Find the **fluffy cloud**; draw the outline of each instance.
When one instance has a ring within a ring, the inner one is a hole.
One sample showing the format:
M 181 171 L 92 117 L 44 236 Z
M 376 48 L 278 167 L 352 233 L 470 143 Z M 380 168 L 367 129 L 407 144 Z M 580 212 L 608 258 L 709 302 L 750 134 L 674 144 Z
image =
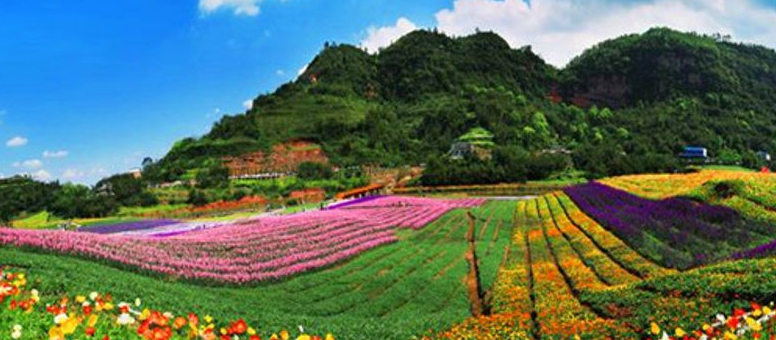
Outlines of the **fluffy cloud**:
M 609 0 L 531 0 L 530 5 L 522 0 L 455 0 L 453 8 L 439 11 L 436 15 L 437 26 L 442 31 L 452 35 L 468 35 L 478 30 L 491 30 L 500 34 L 514 47 L 530 45 L 549 62 L 557 66 L 563 66 L 574 57 L 600 41 L 631 33 L 639 33 L 656 26 L 667 26 L 675 29 L 709 34 L 714 33 L 730 34 L 734 39 L 773 45 L 776 34 L 776 11 L 750 0 L 656 0 L 620 3 Z
M 252 109 L 253 105 L 253 99 L 246 99 L 242 104 L 245 109 L 248 110 Z
M 26 160 L 22 162 L 15 162 L 11 165 L 18 168 L 22 168 L 30 170 L 36 170 L 42 168 L 43 164 L 40 160 L 36 159 L 32 159 L 30 160 Z
M 47 150 L 43 152 L 43 157 L 46 158 L 63 158 L 68 156 L 69 152 L 67 150 L 51 151 Z
M 393 26 L 376 27 L 372 26 L 367 29 L 367 36 L 361 41 L 360 45 L 365 48 L 371 53 L 377 52 L 381 48 L 389 45 L 401 37 L 408 33 L 418 29 L 418 26 L 408 19 L 404 17 L 400 17 Z
M 209 14 L 221 8 L 229 9 L 233 10 L 234 15 L 238 15 L 255 16 L 259 14 L 260 10 L 258 5 L 262 0 L 199 0 L 199 9 L 204 14 Z
M 29 174 L 28 175 L 39 181 L 47 182 L 51 180 L 52 179 L 52 175 L 47 171 L 43 169 L 42 169 Z
M 72 181 L 84 178 L 86 174 L 82 171 L 77 169 L 72 168 L 70 169 L 66 169 L 62 174 L 61 179 L 62 179 L 66 181 Z
M 25 145 L 28 143 L 28 139 L 20 136 L 15 136 L 6 142 L 6 146 L 9 147 L 20 147 Z
M 309 66 L 309 64 L 304 64 L 297 72 L 297 76 L 301 76 L 306 71 Z
M 776 10 L 752 0 L 643 0 L 624 2 L 612 0 L 530 0 L 474 0 L 455 0 L 451 8 L 439 10 L 435 15 L 436 26 L 439 30 L 453 36 L 469 35 L 478 30 L 493 31 L 501 35 L 513 48 L 529 45 L 548 62 L 557 66 L 563 66 L 586 49 L 604 40 L 632 33 L 641 33 L 654 26 L 665 26 L 680 30 L 709 34 L 718 33 L 731 35 L 733 39 L 776 47 L 776 24 Z M 367 37 L 359 43 L 372 53 L 388 45 L 410 31 L 417 29 L 416 25 L 402 16 L 394 25 L 382 27 L 371 27 L 367 29 Z

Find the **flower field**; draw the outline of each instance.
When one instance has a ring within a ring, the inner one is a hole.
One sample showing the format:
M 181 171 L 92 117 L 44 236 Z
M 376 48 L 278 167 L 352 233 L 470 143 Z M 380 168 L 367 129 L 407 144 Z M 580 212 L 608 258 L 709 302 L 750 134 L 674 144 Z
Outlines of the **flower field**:
M 139 296 L 147 306 L 157 306 L 176 315 L 186 315 L 192 311 L 200 316 L 211 314 L 215 320 L 245 320 L 266 340 L 266 335 L 286 329 L 293 334 L 301 324 L 308 334 L 324 335 L 331 332 L 338 339 L 370 340 L 375 339 L 410 339 L 414 336 L 438 332 L 451 327 L 470 315 L 465 286 L 461 282 L 469 269 L 463 255 L 468 246 L 464 238 L 467 222 L 464 211 L 456 208 L 420 229 L 404 228 L 397 230 L 397 241 L 365 252 L 345 262 L 278 281 L 245 286 L 202 285 L 196 282 L 160 279 L 153 275 L 141 275 L 97 261 L 29 251 L 7 246 L 0 247 L 0 265 L 27 273 L 43 296 L 76 295 L 95 290 L 111 292 L 115 301 L 132 301 Z M 476 217 L 481 274 L 486 290 L 491 291 L 511 238 L 515 202 L 493 201 L 471 210 Z M 409 201 L 394 201 L 388 205 L 401 206 Z M 357 210 L 372 211 L 365 206 Z
M 28 340 L 51 335 L 58 313 L 47 312 L 43 305 L 57 306 L 62 297 L 69 296 L 67 318 L 79 321 L 64 339 L 88 339 L 89 320 L 77 295 L 94 290 L 109 292 L 112 303 L 140 298 L 145 305 L 164 308 L 165 313 L 127 305 L 135 312 L 125 313 L 116 309 L 101 311 L 93 329 L 97 337 L 107 334 L 113 339 L 146 339 L 145 322 L 167 339 L 193 339 L 189 312 L 199 317 L 195 339 L 201 339 L 210 322 L 202 323 L 203 314 L 225 322 L 211 326 L 215 339 L 272 339 L 313 339 L 331 337 L 359 340 L 392 339 L 531 340 L 600 339 L 684 340 L 770 339 L 776 336 L 775 311 L 770 301 L 776 300 L 776 264 L 773 225 L 751 217 L 728 202 L 738 199 L 771 212 L 769 177 L 742 179 L 699 179 L 692 173 L 688 179 L 670 178 L 698 185 L 683 197 L 659 194 L 653 200 L 607 184 L 609 180 L 578 185 L 523 201 L 448 200 L 387 196 L 350 201 L 323 211 L 255 218 L 226 223 L 161 223 L 137 228 L 117 226 L 106 234 L 2 229 L 0 235 L 0 265 L 16 273 L 25 273 L 42 300 L 28 315 L 6 299 L 0 318 L 2 332 Z M 472 318 L 466 278 L 469 272 L 466 235 L 470 221 L 464 208 L 472 213 L 482 294 L 490 313 Z M 116 325 L 124 313 L 136 321 L 134 328 Z M 717 197 L 734 183 L 733 194 Z M 85 299 L 94 308 L 97 300 Z
M 565 191 L 584 212 L 631 245 L 652 259 L 669 267 L 684 269 L 724 258 L 737 251 L 768 242 L 770 226 L 743 218 L 736 210 L 728 207 L 701 203 L 687 199 L 674 197 L 657 200 L 649 200 L 597 182 L 565 188 Z
M 647 198 L 659 199 L 689 194 L 709 181 L 736 180 L 752 180 L 760 183 L 776 181 L 776 174 L 739 171 L 719 170 L 702 170 L 697 172 L 688 174 L 644 174 L 613 177 L 600 180 L 601 183 Z
M 0 330 L 0 336 L 4 339 L 39 339 L 64 340 L 69 338 L 122 339 L 162 340 L 191 339 L 212 340 L 223 339 L 235 339 L 258 340 L 263 339 L 256 329 L 250 326 L 242 319 L 220 324 L 209 315 L 200 316 L 194 313 L 176 316 L 171 313 L 150 309 L 144 306 L 140 298 L 130 302 L 116 302 L 110 294 L 101 294 L 97 292 L 74 296 L 41 296 L 38 290 L 28 286 L 28 280 L 25 274 L 5 271 L 0 268 L 0 320 L 4 321 Z M 321 336 L 304 334 L 302 328 L 294 339 L 299 340 L 335 340 L 331 333 Z M 277 333 L 266 334 L 266 339 L 277 340 L 288 340 L 293 338 L 289 331 L 283 330 Z
M 158 238 L 118 235 L 103 235 L 62 231 L 0 229 L 0 244 L 29 247 L 109 261 L 164 275 L 196 280 L 243 283 L 282 278 L 333 264 L 378 246 L 397 241 L 396 228 L 421 228 L 454 208 L 476 206 L 484 201 L 476 199 L 449 201 L 414 198 L 387 197 L 354 205 L 341 209 L 265 218 L 245 224 L 227 225 Z

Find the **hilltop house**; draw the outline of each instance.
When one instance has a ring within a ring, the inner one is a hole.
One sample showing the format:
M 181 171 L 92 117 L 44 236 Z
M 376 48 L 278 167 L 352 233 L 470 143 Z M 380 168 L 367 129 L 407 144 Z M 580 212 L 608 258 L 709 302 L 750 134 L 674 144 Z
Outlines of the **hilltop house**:
M 448 156 L 452 159 L 462 159 L 469 155 L 472 155 L 480 159 L 490 159 L 492 156 L 492 150 L 495 145 L 493 141 L 494 135 L 486 129 L 479 127 L 474 127 L 465 134 L 459 137 L 451 146 Z

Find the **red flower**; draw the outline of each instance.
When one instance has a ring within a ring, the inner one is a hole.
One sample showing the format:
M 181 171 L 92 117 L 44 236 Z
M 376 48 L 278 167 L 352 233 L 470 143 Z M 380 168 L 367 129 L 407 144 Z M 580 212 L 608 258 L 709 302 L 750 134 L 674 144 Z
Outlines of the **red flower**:
M 198 326 L 200 321 L 199 322 L 199 317 L 195 314 L 194 313 L 190 313 L 188 316 L 189 322 L 194 326 Z
M 93 310 L 93 307 L 90 305 L 86 305 L 88 306 L 83 306 L 83 314 L 88 316 L 88 315 L 92 314 Z
M 176 317 L 173 323 L 174 328 L 177 330 L 181 329 L 181 328 L 185 327 L 188 322 L 186 318 L 180 317 Z
M 739 322 L 740 322 L 738 317 L 731 317 L 727 320 L 727 324 L 730 328 L 734 330 L 738 328 Z
M 242 319 L 239 319 L 238 321 L 232 324 L 231 329 L 231 333 L 235 334 L 240 335 L 246 332 L 247 330 L 247 326 L 246 322 Z
M 89 328 L 86 328 L 85 332 L 88 337 L 91 337 L 95 335 L 96 329 L 92 327 L 87 327 Z

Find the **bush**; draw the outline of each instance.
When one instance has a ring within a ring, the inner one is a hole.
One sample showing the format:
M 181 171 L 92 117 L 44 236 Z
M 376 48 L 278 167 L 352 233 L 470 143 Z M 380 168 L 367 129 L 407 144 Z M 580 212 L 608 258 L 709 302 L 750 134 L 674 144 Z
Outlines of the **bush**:
M 210 203 L 207 196 L 203 191 L 197 189 L 193 189 L 189 191 L 189 193 L 187 203 L 196 206 L 202 206 L 206 205 Z

